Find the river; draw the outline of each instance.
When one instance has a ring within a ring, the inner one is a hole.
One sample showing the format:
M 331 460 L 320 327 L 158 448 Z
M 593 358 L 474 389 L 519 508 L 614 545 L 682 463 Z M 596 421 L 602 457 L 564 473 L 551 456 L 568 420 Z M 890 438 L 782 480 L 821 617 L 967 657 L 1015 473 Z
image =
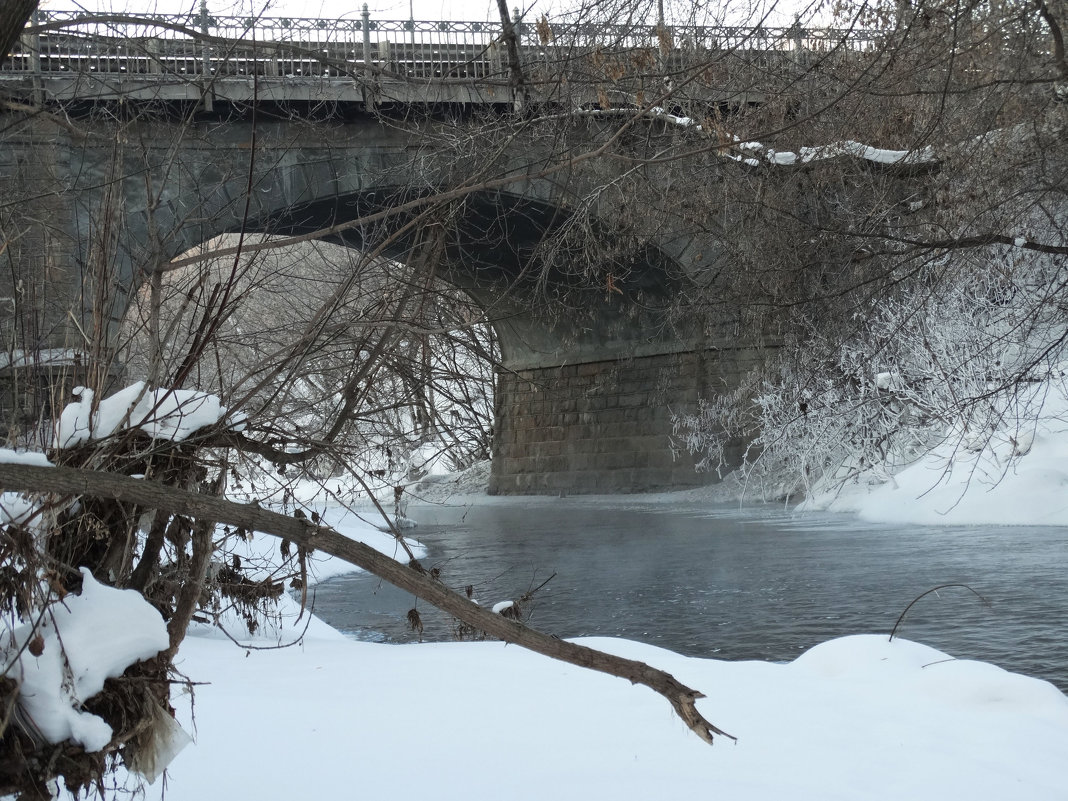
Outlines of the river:
M 905 608 L 925 591 L 944 584 L 966 584 L 984 598 L 958 586 L 937 591 L 916 602 L 898 628 L 898 636 L 926 643 L 959 658 L 977 659 L 1051 681 L 1068 692 L 1068 639 L 1062 629 L 1068 617 L 1068 530 L 1054 527 L 934 527 L 867 524 L 844 516 L 792 513 L 780 507 L 744 508 L 664 501 L 663 496 L 648 500 L 621 498 L 485 498 L 472 505 L 410 505 L 408 515 L 421 523 L 412 534 L 429 548 L 424 566 L 440 568 L 443 581 L 459 589 L 472 584 L 475 598 L 485 605 L 519 597 L 551 577 L 525 609 L 530 625 L 563 637 L 606 635 L 640 640 L 689 655 L 727 659 L 787 661 L 822 641 L 849 633 L 889 633 Z M 419 606 L 425 640 L 452 639 L 453 621 L 371 576 L 357 574 L 334 578 L 317 586 L 314 611 L 334 627 L 360 639 L 408 643 L 418 638 L 407 625 L 407 610 Z

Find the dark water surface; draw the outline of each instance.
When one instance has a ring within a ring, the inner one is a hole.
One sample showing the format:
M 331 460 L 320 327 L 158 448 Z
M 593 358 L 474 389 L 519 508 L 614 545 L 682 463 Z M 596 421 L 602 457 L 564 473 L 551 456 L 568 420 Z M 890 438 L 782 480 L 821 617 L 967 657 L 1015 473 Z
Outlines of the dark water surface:
M 485 605 L 517 597 L 555 573 L 528 610 L 530 624 L 562 637 L 597 635 L 627 637 L 694 656 L 787 661 L 817 643 L 849 633 L 889 633 L 904 607 L 924 591 L 941 584 L 966 583 L 990 602 L 986 605 L 966 589 L 949 588 L 927 596 L 912 607 L 897 633 L 960 657 L 990 661 L 1004 668 L 1047 679 L 1068 692 L 1068 529 L 1053 527 L 933 527 L 876 525 L 832 515 L 796 515 L 779 508 L 740 509 L 617 499 L 489 499 L 470 507 L 411 505 L 407 514 L 421 524 L 412 534 L 430 549 L 423 565 L 440 567 L 443 580 L 458 589 L 473 583 L 476 598 Z M 363 574 L 334 578 L 318 586 L 314 611 L 330 624 L 359 639 L 414 642 L 406 620 L 407 611 L 417 604 L 425 627 L 423 639 L 452 639 L 452 621 L 410 596 Z

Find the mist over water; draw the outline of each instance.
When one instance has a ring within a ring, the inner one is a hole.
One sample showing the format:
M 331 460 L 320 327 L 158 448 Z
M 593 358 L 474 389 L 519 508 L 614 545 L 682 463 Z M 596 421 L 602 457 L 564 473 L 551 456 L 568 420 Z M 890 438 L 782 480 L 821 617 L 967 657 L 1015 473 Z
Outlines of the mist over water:
M 1062 631 L 1068 617 L 1068 530 L 1054 527 L 936 527 L 875 525 L 833 515 L 795 515 L 779 507 L 746 508 L 610 499 L 488 499 L 473 505 L 411 505 L 407 514 L 421 524 L 411 533 L 430 549 L 423 566 L 441 568 L 443 581 L 460 590 L 470 583 L 483 606 L 519 597 L 552 576 L 526 611 L 533 626 L 561 637 L 618 636 L 654 644 L 689 655 L 725 659 L 787 661 L 820 642 L 852 633 L 889 633 L 901 613 L 917 596 L 938 585 L 965 583 L 984 597 L 986 604 L 968 590 L 953 586 L 928 595 L 912 606 L 896 634 L 940 649 L 955 657 L 989 661 L 1003 668 L 1046 679 L 1068 692 L 1068 640 Z M 315 592 L 315 612 L 333 626 L 357 638 L 393 642 L 417 641 L 407 622 L 407 611 L 416 605 L 424 623 L 423 640 L 453 640 L 453 620 L 368 575 L 348 575 L 325 581 Z

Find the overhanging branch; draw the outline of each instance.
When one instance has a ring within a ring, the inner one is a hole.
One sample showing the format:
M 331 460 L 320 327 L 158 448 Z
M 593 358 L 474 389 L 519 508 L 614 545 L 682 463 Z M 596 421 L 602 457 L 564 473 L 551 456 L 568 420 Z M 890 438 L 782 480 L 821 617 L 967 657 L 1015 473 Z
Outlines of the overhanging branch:
M 173 487 L 116 474 L 62 467 L 38 467 L 20 464 L 0 463 L 0 489 L 28 492 L 50 493 L 62 496 L 92 496 L 137 504 L 146 509 L 161 509 L 263 533 L 289 540 L 307 549 L 321 551 L 363 569 L 437 607 L 465 623 L 492 636 L 558 660 L 642 684 L 666 698 L 688 727 L 710 745 L 715 734 L 736 739 L 703 718 L 695 703 L 703 694 L 681 683 L 671 675 L 639 661 L 627 659 L 556 638 L 482 608 L 417 569 L 397 562 L 363 543 L 346 538 L 334 530 L 248 504 L 238 504 L 218 497 L 191 493 Z

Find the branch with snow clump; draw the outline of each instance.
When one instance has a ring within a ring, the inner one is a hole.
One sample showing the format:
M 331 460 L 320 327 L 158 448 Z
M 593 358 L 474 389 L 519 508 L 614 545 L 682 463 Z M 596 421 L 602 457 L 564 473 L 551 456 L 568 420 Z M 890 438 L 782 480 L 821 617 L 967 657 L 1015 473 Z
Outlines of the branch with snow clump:
M 56 430 L 55 443 L 61 448 L 75 447 L 90 440 L 103 439 L 124 428 L 139 428 L 154 439 L 164 439 L 177 442 L 185 440 L 196 431 L 216 424 L 228 417 L 228 408 L 222 405 L 217 396 L 195 390 L 173 389 L 162 389 L 149 390 L 144 381 L 138 381 L 99 402 L 94 412 L 93 407 L 94 391 L 84 387 L 76 387 L 72 393 L 79 399 L 64 408 Z M 246 418 L 241 412 L 229 415 L 231 430 L 239 431 L 244 428 Z
M 716 150 L 723 157 L 752 167 L 769 166 L 795 166 L 844 157 L 849 157 L 887 166 L 935 168 L 941 163 L 932 146 L 911 150 L 896 150 L 873 147 L 853 140 L 847 140 L 814 147 L 803 147 L 797 152 L 776 150 L 756 141 L 744 141 L 732 134 L 730 143 Z M 1048 254 L 1061 255 L 1068 254 L 1068 246 L 1054 245 L 1031 241 L 1022 236 L 991 233 L 936 241 L 910 240 L 895 240 L 934 249 L 954 250 L 993 245 L 1003 245 Z M 705 126 L 690 117 L 674 115 L 659 107 L 653 107 L 643 112 L 644 116 L 696 131 L 706 131 Z M 604 114 L 634 113 L 626 109 L 609 109 L 584 112 L 589 115 Z M 976 142 L 989 140 L 998 135 L 1011 135 L 1011 131 L 995 131 L 976 138 Z M 729 152 L 729 148 L 740 150 L 742 154 Z
M 898 150 L 877 148 L 851 139 L 813 147 L 802 147 L 798 152 L 774 150 L 759 142 L 741 140 L 738 136 L 730 135 L 730 141 L 717 151 L 723 157 L 750 166 L 774 165 L 779 166 L 792 166 L 843 157 L 851 157 L 882 165 L 935 167 L 939 163 L 933 148 L 928 146 L 915 150 Z M 640 116 L 699 132 L 708 131 L 705 126 L 691 117 L 676 115 L 657 105 L 639 112 Z M 589 109 L 577 112 L 576 116 L 634 116 L 635 109 L 621 108 L 617 109 Z M 729 147 L 742 151 L 747 155 L 728 152 Z

